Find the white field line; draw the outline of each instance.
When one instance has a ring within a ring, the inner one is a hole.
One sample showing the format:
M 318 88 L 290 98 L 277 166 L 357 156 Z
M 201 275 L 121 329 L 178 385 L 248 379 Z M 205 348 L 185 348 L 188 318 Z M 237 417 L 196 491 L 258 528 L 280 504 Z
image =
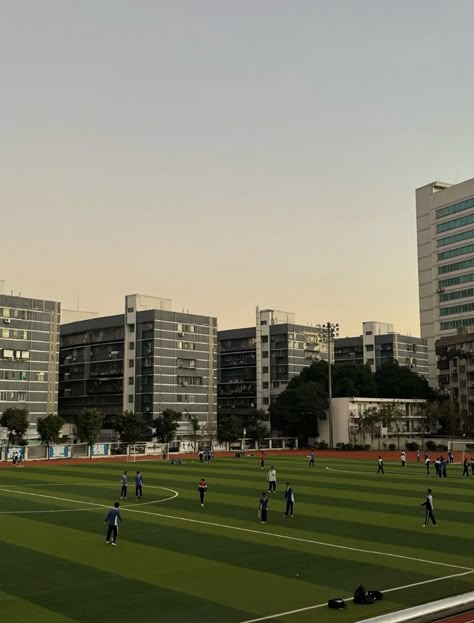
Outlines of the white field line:
M 39 494 L 28 492 L 12 490 L 4 488 L 0 488 L 0 491 L 22 495 L 28 495 L 34 497 L 38 497 L 60 501 L 64 501 L 76 504 L 86 505 L 90 508 L 63 509 L 20 511 L 0 511 L 0 515 L 7 514 L 25 514 L 56 513 L 71 512 L 73 511 L 80 512 L 93 510 L 99 508 L 109 508 L 111 504 L 103 504 L 65 498 L 43 494 Z M 144 502 L 140 502 L 140 506 L 162 503 L 174 499 L 179 496 L 178 492 L 172 489 L 163 487 L 149 485 L 148 488 L 160 489 L 172 492 L 173 495 L 159 500 L 155 500 Z M 68 486 L 82 486 L 78 482 Z M 121 510 L 129 510 L 128 506 L 122 506 Z M 110 482 L 106 484 L 102 485 L 95 484 L 97 486 L 109 486 Z
M 336 468 L 332 468 L 327 466 L 324 468 L 329 471 L 338 473 L 357 474 L 372 474 L 377 476 L 377 471 L 376 469 L 377 465 L 375 465 L 373 470 L 349 470 Z M 386 473 L 391 475 L 396 474 L 402 474 L 410 476 L 419 476 L 426 475 L 426 469 L 425 469 L 419 473 L 413 473 L 408 469 L 404 469 L 400 467 L 400 471 L 390 471 Z
M 158 517 L 219 528 L 260 535 L 285 540 L 306 543 L 335 549 L 382 556 L 417 562 L 456 569 L 460 569 L 469 573 L 474 572 L 473 568 L 453 564 L 397 554 L 347 546 L 287 535 L 253 529 L 234 526 L 201 520 L 194 519 L 154 512 L 142 510 L 128 506 L 121 509 L 133 513 L 149 515 Z M 87 502 L 54 496 L 29 492 L 22 492 L 1 488 L 0 491 L 18 494 L 51 499 L 79 504 L 86 504 L 92 506 L 103 508 L 109 508 L 111 504 L 103 504 L 91 502 Z M 173 499 L 179 495 L 178 492 L 173 492 L 177 494 L 168 499 Z M 156 502 L 148 502 L 139 505 L 141 506 Z M 167 489 L 171 491 L 175 490 Z
M 327 602 L 317 604 L 301 608 L 256 618 L 243 621 L 240 623 L 257 623 L 286 616 L 320 608 L 327 607 Z M 398 591 L 423 585 L 430 583 L 442 581 L 453 578 L 465 576 L 474 573 L 474 569 L 469 571 L 465 572 L 427 580 L 392 588 L 382 590 L 381 592 L 386 593 Z M 352 601 L 354 597 L 344 598 L 344 601 Z

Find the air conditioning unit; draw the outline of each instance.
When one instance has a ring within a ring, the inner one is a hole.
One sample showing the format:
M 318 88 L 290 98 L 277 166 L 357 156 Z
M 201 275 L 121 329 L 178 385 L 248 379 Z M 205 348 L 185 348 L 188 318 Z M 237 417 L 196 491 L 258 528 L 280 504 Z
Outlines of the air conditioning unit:
M 181 331 L 176 334 L 181 337 L 185 336 L 184 335 L 184 332 Z
M 9 318 L 4 318 L 4 320 L 3 320 L 5 324 L 9 324 L 11 323 L 11 319 Z

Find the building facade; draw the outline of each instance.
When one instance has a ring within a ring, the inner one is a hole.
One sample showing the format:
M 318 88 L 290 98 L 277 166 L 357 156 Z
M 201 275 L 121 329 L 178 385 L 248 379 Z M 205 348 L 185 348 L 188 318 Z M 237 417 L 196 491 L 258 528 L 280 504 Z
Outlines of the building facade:
M 422 415 L 419 408 L 427 401 L 416 399 L 395 399 L 352 397 L 332 398 L 331 405 L 331 414 L 333 429 L 334 444 L 368 444 L 374 449 L 388 448 L 390 444 L 394 443 L 402 449 L 406 440 L 416 440 L 422 436 Z M 363 416 L 369 409 L 373 411 L 384 407 L 392 404 L 398 414 L 397 422 L 389 426 L 381 419 L 379 428 L 371 438 L 367 431 L 363 430 L 361 423 Z M 319 421 L 319 440 L 329 443 L 329 430 L 328 419 Z
M 435 343 L 440 338 L 456 334 L 457 328 L 474 326 L 474 178 L 456 185 L 434 182 L 418 189 L 416 195 L 419 294 L 421 337 L 427 340 L 429 363 L 429 380 L 435 387 L 437 382 L 437 373 Z
M 440 389 L 448 393 L 457 413 L 456 417 L 459 421 L 461 430 L 471 434 L 474 430 L 474 327 L 461 327 L 455 335 L 443 337 L 435 342 L 438 371 L 438 384 Z
M 419 374 L 426 377 L 428 373 L 428 349 L 426 339 L 396 333 L 392 324 L 371 321 L 362 323 L 362 335 L 356 337 L 336 338 L 334 342 L 334 357 L 336 362 L 345 363 L 357 363 L 370 366 L 373 373 L 387 362 L 397 361 L 399 365 L 408 367 Z
M 106 430 L 112 431 L 114 417 L 124 411 L 132 411 L 142 414 L 151 434 L 153 420 L 167 408 L 184 413 L 177 435 L 189 434 L 191 418 L 198 417 L 202 433 L 210 437 L 215 434 L 217 415 L 217 319 L 212 317 L 172 311 L 170 300 L 140 295 L 126 296 L 124 314 L 81 321 L 63 325 L 61 333 L 59 411 L 65 418 L 72 418 L 87 406 L 101 409 L 106 415 Z
M 34 425 L 39 417 L 45 417 L 50 414 L 58 414 L 58 382 L 60 307 L 59 302 L 10 295 L 0 294 L 0 414 L 9 408 L 23 408 L 27 410 L 30 424 Z
M 256 327 L 226 330 L 218 332 L 218 414 L 223 417 L 233 415 L 240 417 L 244 423 L 253 421 L 257 410 L 268 411 L 271 404 L 286 387 L 290 379 L 299 373 L 303 368 L 320 359 L 327 359 L 328 348 L 324 329 L 296 324 L 292 313 L 266 309 L 262 310 L 256 307 Z

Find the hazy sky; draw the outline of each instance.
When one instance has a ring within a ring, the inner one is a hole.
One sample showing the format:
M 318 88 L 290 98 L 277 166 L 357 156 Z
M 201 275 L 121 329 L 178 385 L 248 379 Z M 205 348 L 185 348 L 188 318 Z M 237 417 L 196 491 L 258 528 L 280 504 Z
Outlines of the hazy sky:
M 172 298 L 176 308 L 218 316 L 220 329 L 254 323 L 254 305 L 294 311 L 299 322 L 339 321 L 343 335 L 358 334 L 362 320 L 392 321 L 398 330 L 419 333 L 414 189 L 436 179 L 454 182 L 474 177 L 474 2 L 470 0 L 191 0 L 0 0 L 0 159 L 1 253 L 0 278 L 6 280 L 6 290 L 57 300 L 104 314 L 122 312 L 123 294 L 136 292 Z

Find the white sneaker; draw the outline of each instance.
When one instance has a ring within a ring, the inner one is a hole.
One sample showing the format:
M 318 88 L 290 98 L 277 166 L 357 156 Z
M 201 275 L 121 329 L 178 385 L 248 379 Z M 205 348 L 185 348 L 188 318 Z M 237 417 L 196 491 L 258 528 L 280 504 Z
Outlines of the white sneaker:
M 113 542 L 110 544 L 113 546 L 117 546 L 117 544 Z
M 426 525 L 424 524 L 423 523 L 421 527 L 424 527 L 425 529 Z
M 201 504 L 201 507 L 204 507 L 204 504 Z

